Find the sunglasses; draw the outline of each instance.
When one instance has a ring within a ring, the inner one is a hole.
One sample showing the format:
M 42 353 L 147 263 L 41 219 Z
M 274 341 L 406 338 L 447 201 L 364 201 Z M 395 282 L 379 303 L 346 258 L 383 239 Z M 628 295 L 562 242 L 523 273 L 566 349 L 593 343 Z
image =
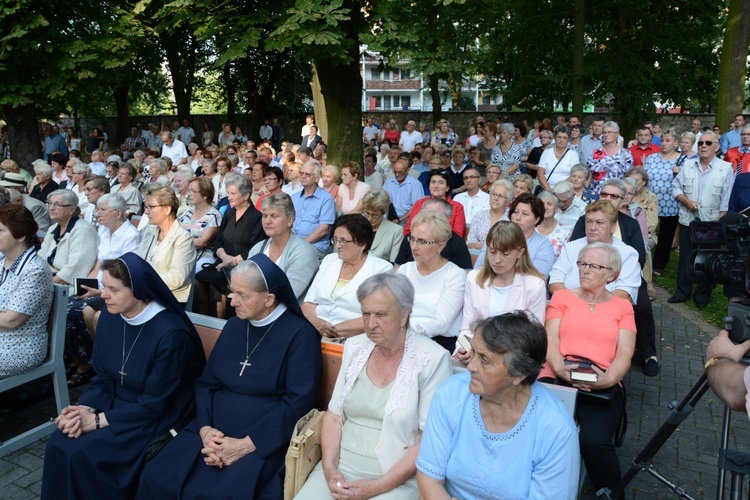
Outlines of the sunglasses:
M 698 141 L 697 144 L 699 147 L 704 145 L 709 146 L 711 146 L 715 143 L 712 141 Z

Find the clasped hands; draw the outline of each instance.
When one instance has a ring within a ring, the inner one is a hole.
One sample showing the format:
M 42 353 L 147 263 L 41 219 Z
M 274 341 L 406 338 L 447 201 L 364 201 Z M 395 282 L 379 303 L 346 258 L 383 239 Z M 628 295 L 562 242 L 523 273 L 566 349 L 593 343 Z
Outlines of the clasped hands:
M 317 329 L 321 335 L 327 338 L 336 338 L 342 336 L 341 334 L 336 331 L 336 326 L 325 320 L 319 319 L 316 325 L 315 325 Z
M 241 439 L 227 437 L 219 430 L 209 426 L 205 426 L 200 429 L 200 435 L 203 445 L 201 452 L 204 456 L 204 461 L 207 465 L 221 468 L 231 465 L 244 456 L 255 451 L 256 448 L 249 436 Z
M 87 406 L 78 406 L 72 405 L 63 409 L 60 415 L 54 420 L 60 431 L 67 436 L 74 439 L 79 437 L 85 433 L 96 429 L 95 418 L 95 410 Z

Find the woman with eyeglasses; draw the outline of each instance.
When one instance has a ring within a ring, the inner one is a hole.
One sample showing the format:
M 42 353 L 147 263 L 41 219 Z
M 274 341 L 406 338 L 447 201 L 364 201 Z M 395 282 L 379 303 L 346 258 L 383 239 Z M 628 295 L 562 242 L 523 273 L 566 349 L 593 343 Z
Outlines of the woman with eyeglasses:
M 275 166 L 268 166 L 263 169 L 263 181 L 265 188 L 268 192 L 260 196 L 255 204 L 256 209 L 260 211 L 262 210 L 262 206 L 263 200 L 272 195 L 276 194 L 283 193 L 282 188 L 284 181 L 284 174 L 282 168 Z
M 49 228 L 39 251 L 39 256 L 46 260 L 54 275 L 53 282 L 73 286 L 75 278 L 87 276 L 96 263 L 97 254 L 90 249 L 98 247 L 99 237 L 96 230 L 91 224 L 80 218 L 80 209 L 78 205 L 78 196 L 70 190 L 60 189 L 49 194 L 47 204 L 50 218 L 53 223 Z
M 490 209 L 477 213 L 471 223 L 469 234 L 466 241 L 468 247 L 472 253 L 478 254 L 484 246 L 487 235 L 496 222 L 503 220 L 508 220 L 508 207 L 513 197 L 513 186 L 509 179 L 499 179 L 494 182 L 490 191 Z M 488 169 L 488 173 L 493 167 Z
M 344 215 L 351 213 L 360 213 L 362 210 L 362 200 L 365 194 L 370 190 L 370 186 L 366 183 L 361 181 L 362 172 L 358 163 L 354 162 L 347 162 L 343 164 L 341 178 L 342 182 L 338 189 L 338 193 L 336 199 L 336 211 Z
M 387 192 L 382 189 L 372 189 L 366 193 L 362 199 L 362 215 L 371 223 L 373 232 L 375 236 L 370 252 L 376 256 L 389 262 L 395 262 L 404 237 L 403 228 L 399 225 L 387 220 L 387 216 L 390 202 L 390 198 Z
M 608 290 L 607 285 L 618 278 L 622 265 L 620 253 L 615 247 L 603 242 L 593 242 L 582 248 L 577 259 L 579 286 L 572 289 L 560 289 L 555 291 L 547 308 L 545 327 L 548 337 L 547 363 L 540 374 L 539 380 L 578 388 L 576 417 L 580 427 L 579 437 L 581 454 L 595 490 L 614 487 L 620 480 L 620 466 L 613 441 L 622 416 L 624 404 L 624 391 L 621 381 L 628 371 L 635 350 L 636 332 L 633 307 L 629 301 Z M 594 381 L 582 381 L 578 373 L 583 372 L 583 362 L 591 366 L 585 370 L 594 377 Z
M 320 334 L 327 338 L 350 337 L 364 332 L 361 309 L 356 293 L 359 286 L 363 281 L 372 275 L 392 271 L 393 267 L 390 263 L 374 255 L 370 250 L 375 236 L 371 225 L 365 217 L 360 214 L 348 214 L 338 218 L 333 225 L 331 243 L 336 252 L 323 258 L 318 272 L 312 282 L 302 305 L 303 312 Z
M 590 182 L 589 186 L 594 194 L 598 196 L 603 183 L 611 179 L 619 179 L 623 177 L 626 171 L 635 166 L 631 152 L 627 149 L 620 146 L 618 142 L 619 132 L 619 125 L 613 121 L 609 121 L 604 124 L 601 138 L 602 142 L 602 147 L 594 150 L 587 162 L 590 172 Z
M 173 293 L 178 302 L 183 304 L 187 302 L 192 284 L 191 280 L 197 255 L 193 240 L 189 233 L 182 227 L 177 219 L 178 199 L 173 189 L 169 185 L 151 184 L 146 190 L 144 205 L 144 212 L 148 218 L 149 224 L 143 233 L 142 240 L 137 252 L 138 256 L 150 264 Z
M 410 326 L 413 330 L 429 337 L 449 351 L 453 351 L 461 323 L 461 311 L 463 303 L 466 275 L 465 271 L 442 256 L 441 252 L 452 235 L 452 230 L 447 218 L 444 214 L 428 210 L 424 210 L 413 219 L 412 230 L 408 238 L 414 260 L 401 265 L 396 272 L 407 277 L 414 287 L 417 299 L 411 311 Z
M 135 160 L 129 160 L 129 162 L 119 167 L 117 178 L 119 183 L 112 187 L 111 193 L 116 193 L 121 195 L 126 201 L 128 211 L 128 215 L 140 215 L 142 212 L 142 197 L 139 189 L 133 183 L 137 176 L 137 170 L 131 162 Z

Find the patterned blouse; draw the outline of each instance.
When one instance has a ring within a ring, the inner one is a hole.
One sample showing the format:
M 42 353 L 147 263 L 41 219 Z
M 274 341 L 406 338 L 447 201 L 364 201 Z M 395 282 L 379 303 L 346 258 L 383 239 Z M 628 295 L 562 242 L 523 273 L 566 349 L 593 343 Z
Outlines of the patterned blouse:
M 679 157 L 672 160 L 664 160 L 659 153 L 649 156 L 646 160 L 644 167 L 649 176 L 649 180 L 648 187 L 656 196 L 658 200 L 658 213 L 659 217 L 664 217 L 677 216 L 679 212 L 679 203 L 674 199 L 672 188 L 672 183 L 675 176 L 672 169 L 676 165 L 680 158 Z
M 569 240 L 572 232 L 572 228 L 559 223 L 557 223 L 555 229 L 548 235 L 543 235 L 552 243 L 556 257 L 559 257 L 563 247 Z
M 512 181 L 516 175 L 523 173 L 520 165 L 522 157 L 526 156 L 525 152 L 520 145 L 513 143 L 506 153 L 502 151 L 500 142 L 492 150 L 491 163 L 499 165 L 501 168 L 503 173 Z M 506 173 L 509 167 L 516 164 L 519 164 L 519 168 L 512 174 L 508 175 Z
M 467 244 L 472 243 L 479 243 L 483 244 L 486 242 L 486 238 L 493 224 L 490 219 L 490 210 L 485 210 L 477 213 L 471 221 L 470 231 L 466 241 Z M 507 220 L 507 216 L 503 215 L 499 220 Z
M 52 273 L 49 267 L 33 247 L 24 251 L 6 270 L 4 258 L 0 258 L 0 311 L 11 311 L 28 316 L 27 320 L 17 328 L 0 332 L 0 379 L 20 374 L 30 370 L 42 363 L 47 355 L 47 323 L 53 295 Z
M 221 213 L 215 208 L 211 207 L 204 216 L 197 220 L 193 220 L 194 208 L 189 209 L 178 219 L 181 226 L 190 233 L 191 237 L 196 238 L 200 238 L 206 228 L 216 227 L 220 227 L 222 219 Z M 204 258 L 213 258 L 212 246 L 210 245 L 198 251 L 197 259 Z
M 613 179 L 621 179 L 629 168 L 635 166 L 631 152 L 624 148 L 620 148 L 618 152 L 612 155 L 607 155 L 603 149 L 595 149 L 586 163 L 590 169 L 591 179 L 590 189 L 598 196 L 602 184 L 607 181 Z
M 447 137 L 443 137 L 442 133 L 436 135 L 434 143 L 439 144 L 445 144 L 449 149 L 453 149 L 456 145 L 458 141 L 458 135 L 454 132 L 448 132 Z

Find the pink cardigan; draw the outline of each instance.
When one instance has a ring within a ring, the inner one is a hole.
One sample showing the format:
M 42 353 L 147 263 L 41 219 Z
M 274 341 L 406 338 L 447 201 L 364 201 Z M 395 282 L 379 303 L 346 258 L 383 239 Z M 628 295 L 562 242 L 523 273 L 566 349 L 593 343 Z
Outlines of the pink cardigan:
M 512 288 L 504 307 L 504 312 L 511 312 L 517 310 L 524 310 L 536 319 L 543 325 L 545 320 L 546 300 L 546 282 L 537 276 L 516 274 L 512 284 Z M 463 321 L 461 326 L 460 333 L 472 337 L 470 326 L 476 320 L 483 319 L 489 317 L 489 302 L 490 292 L 489 283 L 482 289 L 475 280 L 480 270 L 472 270 L 467 277 L 463 310 Z

